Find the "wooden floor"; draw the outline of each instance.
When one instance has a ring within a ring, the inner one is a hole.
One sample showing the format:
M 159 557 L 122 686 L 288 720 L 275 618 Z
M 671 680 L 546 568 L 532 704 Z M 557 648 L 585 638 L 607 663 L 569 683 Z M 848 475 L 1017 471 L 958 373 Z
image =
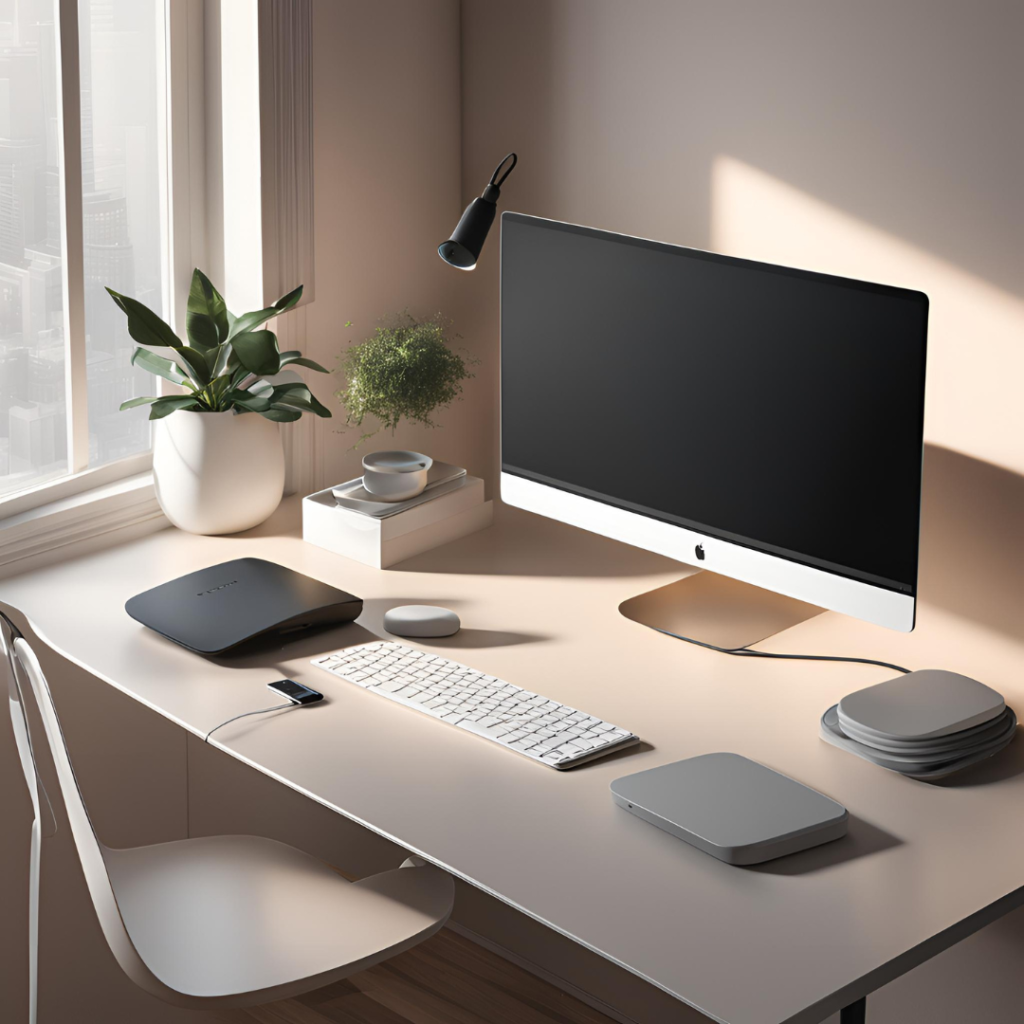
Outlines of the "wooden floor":
M 485 949 L 445 928 L 431 939 L 381 965 L 301 997 L 251 1009 L 222 1012 L 217 1018 L 227 1024 L 550 1024 L 614 1024 L 612 1019 Z

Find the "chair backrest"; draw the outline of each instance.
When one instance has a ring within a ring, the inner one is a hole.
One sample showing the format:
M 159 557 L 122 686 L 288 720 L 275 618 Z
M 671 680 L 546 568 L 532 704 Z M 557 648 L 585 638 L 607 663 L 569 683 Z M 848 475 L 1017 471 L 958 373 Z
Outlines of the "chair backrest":
M 40 798 L 40 788 L 35 757 L 32 747 L 27 713 L 18 672 L 18 663 L 14 653 L 13 645 L 18 632 L 11 622 L 0 612 L 0 654 L 7 666 L 9 708 L 16 748 L 30 798 L 34 821 L 41 822 L 42 816 Z
M 48 684 L 35 653 L 24 637 L 4 615 L 0 612 L 11 669 L 10 692 L 17 691 L 21 725 L 15 724 L 16 738 L 20 728 L 24 728 L 28 763 L 23 758 L 22 763 L 32 791 L 35 781 L 36 764 L 24 704 L 24 691 L 18 683 L 19 673 L 28 678 L 41 719 L 56 772 L 70 827 L 89 891 L 102 931 L 118 963 L 134 982 L 160 996 L 170 991 L 152 974 L 135 949 L 120 914 L 104 858 L 104 851 L 91 822 L 76 778 Z

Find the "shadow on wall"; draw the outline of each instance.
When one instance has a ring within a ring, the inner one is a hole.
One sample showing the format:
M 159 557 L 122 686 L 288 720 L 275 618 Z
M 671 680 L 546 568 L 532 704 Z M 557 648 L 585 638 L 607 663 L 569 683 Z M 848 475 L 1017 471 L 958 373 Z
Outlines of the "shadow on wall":
M 730 157 L 720 156 L 712 165 L 712 247 L 721 252 L 919 289 L 930 296 L 926 439 L 1024 473 L 1024 451 L 1019 441 L 1023 425 L 1017 383 L 1024 374 L 1024 299 L 869 223 L 856 218 L 752 166 Z
M 921 598 L 1018 639 L 1024 639 L 1024 476 L 941 447 L 927 444 L 925 451 L 919 579 Z

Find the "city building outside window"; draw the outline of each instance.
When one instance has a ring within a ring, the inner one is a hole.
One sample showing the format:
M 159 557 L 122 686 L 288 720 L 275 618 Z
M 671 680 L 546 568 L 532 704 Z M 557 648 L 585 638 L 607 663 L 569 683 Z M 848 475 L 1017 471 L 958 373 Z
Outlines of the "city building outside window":
M 120 413 L 120 403 L 135 396 L 160 393 L 153 376 L 131 365 L 132 344 L 123 316 L 104 291 L 107 286 L 138 299 L 168 319 L 171 305 L 167 181 L 167 0 L 77 0 L 78 61 L 68 60 L 67 40 L 77 34 L 61 27 L 61 0 L 0 0 L 0 500 L 76 473 L 140 456 L 150 450 L 150 425 L 145 407 Z M 64 166 L 62 139 L 77 126 L 62 126 L 62 97 L 77 86 L 80 157 Z M 64 230 L 68 207 L 66 191 L 76 190 L 80 199 L 81 231 Z M 79 297 L 85 313 L 76 320 L 85 338 L 69 338 L 69 291 Z M 72 430 L 72 410 L 87 409 L 87 432 Z M 70 372 L 71 345 L 84 359 L 85 374 Z M 66 238 L 80 239 L 81 252 L 68 259 Z

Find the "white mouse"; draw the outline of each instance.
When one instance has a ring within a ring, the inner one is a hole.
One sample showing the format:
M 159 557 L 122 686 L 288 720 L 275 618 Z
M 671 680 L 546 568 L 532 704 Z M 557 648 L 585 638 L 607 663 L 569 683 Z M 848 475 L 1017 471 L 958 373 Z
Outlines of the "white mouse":
M 442 637 L 452 635 L 459 631 L 461 624 L 459 617 L 455 612 L 438 606 L 408 605 L 389 609 L 385 614 L 383 623 L 385 630 L 396 635 L 413 638 Z

